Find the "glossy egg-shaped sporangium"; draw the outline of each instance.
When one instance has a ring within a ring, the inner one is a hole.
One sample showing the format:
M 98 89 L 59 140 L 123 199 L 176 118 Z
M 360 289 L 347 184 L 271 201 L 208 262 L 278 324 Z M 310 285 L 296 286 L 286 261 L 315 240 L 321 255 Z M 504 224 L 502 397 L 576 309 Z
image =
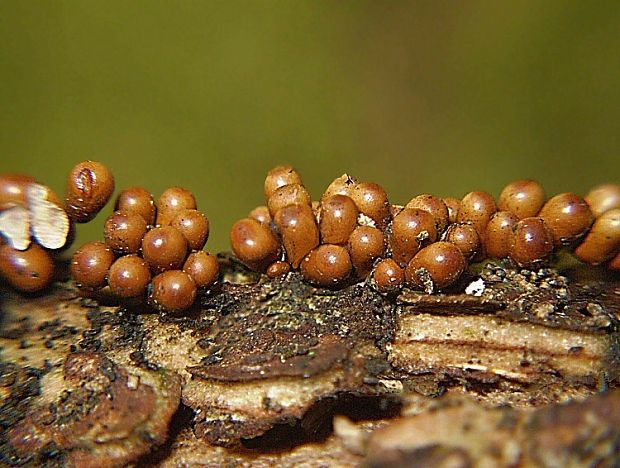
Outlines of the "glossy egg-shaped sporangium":
M 498 209 L 502 211 L 506 211 L 511 213 L 519 219 L 536 216 L 545 202 L 545 193 L 542 187 L 538 182 L 531 180 L 518 180 L 510 183 L 501 192 L 498 203 Z
M 153 306 L 163 311 L 170 312 L 181 311 L 187 309 L 194 303 L 197 292 L 197 287 L 190 275 L 184 271 L 178 270 L 170 270 L 161 273 L 153 278 L 150 290 L 149 301 Z
M 151 279 L 151 275 L 148 264 L 141 258 L 136 255 L 127 255 L 117 259 L 111 266 L 108 275 L 108 284 L 112 293 L 118 297 L 123 298 L 133 298 L 145 294 L 147 286 Z
M 491 218 L 486 226 L 484 238 L 484 254 L 490 258 L 505 258 L 509 256 L 513 233 L 513 228 L 519 220 L 517 216 L 507 211 L 497 211 Z
M 605 212 L 596 219 L 588 234 L 576 249 L 575 254 L 579 259 L 587 263 L 595 265 L 602 263 L 612 258 L 620 249 L 620 208 L 616 208 Z
M 265 199 L 268 200 L 274 192 L 283 186 L 294 184 L 303 185 L 301 177 L 297 171 L 292 166 L 286 165 L 284 166 L 279 166 L 272 169 L 268 173 L 264 182 L 264 191 Z
M 30 293 L 41 291 L 51 284 L 54 273 L 54 263 L 52 258 L 48 252 L 35 243 L 31 243 L 27 249 L 23 250 L 17 250 L 8 244 L 0 245 L 0 275 L 6 279 L 11 286 L 20 291 Z
M 478 233 L 482 236 L 491 217 L 497 210 L 495 202 L 492 196 L 486 192 L 480 191 L 477 191 L 466 194 L 461 201 L 457 218 L 458 223 L 467 223 L 472 224 Z
M 106 285 L 107 276 L 110 268 L 115 259 L 114 255 L 111 248 L 103 242 L 90 242 L 85 244 L 75 252 L 72 258 L 70 269 L 72 278 L 80 288 L 95 290 L 102 288 Z
M 376 226 L 380 229 L 384 229 L 389 223 L 391 216 L 391 207 L 386 192 L 380 185 L 374 183 L 364 182 L 356 184 L 351 193 L 351 197 L 357 206 L 360 212 L 373 220 Z
M 352 199 L 344 195 L 334 195 L 326 199 L 320 206 L 320 221 L 319 225 L 321 242 L 333 244 L 342 244 L 347 242 L 350 235 L 356 227 L 359 211 Z
M 375 285 L 378 290 L 383 293 L 391 293 L 400 290 L 404 282 L 405 276 L 404 269 L 399 266 L 393 259 L 387 258 L 378 262 L 372 272 L 372 276 Z
M 274 220 L 280 231 L 282 237 L 282 241 L 289 262 L 293 268 L 297 268 L 305 256 L 313 249 L 319 245 L 319 230 L 313 213 L 311 207 L 305 204 L 293 204 L 280 209 L 276 214 Z
M 142 253 L 143 257 L 147 262 L 154 273 L 158 273 L 167 270 L 180 269 L 185 261 L 188 251 L 188 246 L 187 241 L 183 234 L 171 226 L 165 226 L 152 229 L 144 236 L 142 243 Z
M 467 266 L 467 263 L 460 249 L 452 243 L 441 241 L 432 244 L 419 251 L 408 264 L 405 270 L 405 276 L 407 284 L 411 287 L 417 289 L 423 289 L 427 292 L 432 292 L 438 289 L 441 290 L 453 284 L 461 275 Z
M 555 196 L 545 203 L 538 216 L 544 220 L 548 228 L 551 232 L 556 246 L 565 245 L 569 245 L 582 236 L 589 228 L 594 220 L 594 216 L 590 208 L 584 199 L 572 193 L 565 193 Z
M 438 235 L 444 232 L 449 222 L 449 213 L 448 208 L 443 199 L 427 194 L 417 196 L 408 202 L 405 208 L 415 208 L 427 211 L 435 218 L 436 228 Z
M 114 191 L 115 185 L 114 178 L 110 170 L 102 163 L 95 161 L 85 161 L 75 166 L 70 173 L 68 178 L 66 190 L 66 209 L 69 216 L 75 221 L 80 223 L 90 221 L 106 204 Z
M 406 265 L 422 247 L 431 243 L 437 239 L 436 223 L 434 217 L 427 211 L 414 208 L 405 208 L 393 219 L 391 233 L 389 240 L 392 256 L 399 264 Z
M 183 271 L 188 274 L 189 274 L 198 288 L 208 288 L 217 282 L 219 274 L 219 263 L 216 257 L 204 251 L 199 251 L 190 253 L 183 266 Z
M 115 211 L 119 211 L 135 213 L 143 217 L 147 225 L 154 225 L 156 218 L 156 208 L 153 196 L 152 194 L 142 187 L 135 186 L 124 190 L 118 195 L 115 205 Z
M 209 233 L 209 222 L 206 216 L 200 211 L 192 209 L 187 209 L 178 213 L 171 222 L 171 226 L 181 233 L 186 238 L 189 250 L 201 250 L 205 245 L 208 239 Z
M 110 215 L 107 219 L 104 226 L 104 235 L 105 243 L 114 251 L 119 254 L 134 254 L 139 252 L 141 248 L 143 239 L 147 231 L 147 224 L 142 216 L 134 212 L 117 211 Z
M 182 187 L 170 187 L 163 192 L 158 200 L 157 207 L 157 213 L 156 224 L 159 226 L 168 226 L 174 218 L 181 212 L 187 209 L 196 209 L 197 206 L 195 198 L 192 192 Z
M 365 277 L 369 274 L 373 267 L 375 260 L 384 256 L 386 248 L 384 234 L 380 229 L 370 226 L 358 226 L 351 234 L 348 241 L 348 247 L 352 264 L 358 277 L 361 278 Z
M 461 223 L 457 223 L 451 225 L 445 233 L 444 240 L 453 244 L 460 249 L 466 259 L 469 259 L 473 257 L 479 249 L 481 245 L 480 237 L 473 225 Z
M 232 226 L 230 234 L 230 241 L 233 252 L 242 262 L 255 271 L 265 271 L 270 264 L 279 259 L 280 251 L 280 243 L 269 227 L 254 219 L 246 218 L 238 221 Z
M 337 245 L 323 244 L 309 253 L 304 259 L 301 265 L 301 272 L 305 279 L 317 285 L 328 287 L 332 287 L 340 285 L 350 274 L 352 267 L 349 254 L 345 248 Z
M 606 183 L 597 186 L 590 190 L 585 199 L 593 213 L 597 217 L 612 209 L 620 208 L 620 184 Z
M 531 217 L 522 219 L 514 225 L 511 240 L 509 256 L 513 260 L 521 267 L 532 267 L 546 260 L 553 253 L 554 241 L 553 236 L 545 221 L 539 217 Z

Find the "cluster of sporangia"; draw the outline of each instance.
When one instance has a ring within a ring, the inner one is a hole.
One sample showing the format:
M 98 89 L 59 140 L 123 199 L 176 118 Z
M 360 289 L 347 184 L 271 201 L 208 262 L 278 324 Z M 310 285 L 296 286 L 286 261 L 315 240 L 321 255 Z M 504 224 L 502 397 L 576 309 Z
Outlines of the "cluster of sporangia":
M 319 286 L 336 287 L 367 278 L 380 292 L 395 292 L 404 285 L 430 293 L 448 287 L 457 281 L 470 263 L 489 258 L 508 259 L 519 267 L 530 268 L 544 265 L 556 250 L 570 247 L 581 261 L 595 265 L 607 262 L 610 269 L 620 271 L 620 185 L 607 184 L 596 187 L 584 198 L 571 193 L 564 193 L 547 200 L 541 185 L 531 180 L 514 181 L 504 188 L 497 203 L 487 192 L 470 192 L 461 199 L 441 198 L 427 194 L 416 196 L 404 206 L 392 205 L 382 187 L 374 183 L 358 182 L 346 174 L 332 182 L 318 202 L 312 202 L 299 174 L 290 165 L 272 169 L 265 178 L 264 191 L 267 205 L 253 209 L 248 217 L 235 223 L 230 234 L 232 248 L 237 257 L 251 269 L 265 273 L 272 278 L 287 274 L 292 269 L 299 269 L 306 280 Z
M 545 264 L 556 250 L 567 248 L 586 264 L 606 264 L 610 270 L 620 271 L 620 185 L 606 183 L 591 190 L 585 198 L 567 192 L 546 200 L 542 187 L 532 180 L 515 181 L 504 188 L 497 203 L 487 192 L 470 192 L 460 200 L 420 194 L 404 206 L 390 204 L 385 191 L 378 184 L 357 181 L 345 174 L 332 182 L 318 202 L 312 202 L 298 173 L 289 165 L 270 170 L 263 188 L 268 205 L 258 207 L 231 228 L 232 250 L 248 267 L 274 278 L 298 269 L 306 280 L 319 286 L 336 287 L 366 279 L 381 292 L 397 292 L 403 285 L 431 292 L 449 287 L 458 280 L 469 264 L 487 258 L 507 259 L 520 268 L 534 268 Z M 202 250 L 209 235 L 209 221 L 197 208 L 193 194 L 176 186 L 163 192 L 156 205 L 151 193 L 137 186 L 120 192 L 113 213 L 105 222 L 104 242 L 88 242 L 73 255 L 71 273 L 78 286 L 87 294 L 106 288 L 121 299 L 147 298 L 155 307 L 167 311 L 184 310 L 193 304 L 199 290 L 205 290 L 216 284 L 219 274 L 217 258 Z M 105 206 L 114 191 L 114 177 L 103 164 L 87 160 L 74 167 L 69 176 L 64 204 L 50 189 L 27 175 L 0 175 L 0 275 L 15 288 L 27 292 L 41 291 L 53 280 L 55 254 L 70 245 L 74 223 L 89 222 Z
M 122 299 L 144 298 L 147 294 L 152 305 L 166 311 L 182 310 L 193 304 L 198 290 L 204 290 L 214 285 L 218 279 L 219 269 L 217 258 L 202 250 L 209 236 L 209 222 L 205 215 L 198 211 L 193 193 L 179 187 L 168 188 L 161 196 L 156 206 L 151 193 L 140 187 L 131 187 L 121 192 L 116 201 L 114 213 L 107 218 L 104 229 L 104 242 L 89 242 L 76 251 L 71 261 L 71 275 L 80 289 L 89 295 L 107 286 L 111 293 Z M 0 175 L 0 274 L 16 289 L 26 292 L 40 291 L 51 283 L 54 271 L 54 253 L 70 245 L 70 232 L 74 222 L 83 223 L 90 221 L 108 202 L 114 191 L 115 185 L 113 176 L 107 167 L 95 161 L 85 161 L 74 167 L 68 177 L 65 204 L 48 188 L 37 183 L 31 177 L 19 175 Z
M 111 293 L 124 300 L 143 299 L 147 294 L 149 303 L 158 309 L 169 312 L 187 309 L 194 303 L 198 291 L 208 289 L 218 281 L 219 265 L 216 257 L 203 250 L 209 235 L 209 221 L 203 213 L 197 210 L 196 200 L 192 193 L 184 188 L 173 187 L 163 191 L 156 205 L 152 193 L 140 187 L 131 187 L 120 192 L 115 202 L 115 211 L 106 219 L 104 227 L 104 242 L 88 242 L 72 255 L 71 274 L 79 288 L 88 292 L 93 292 L 108 286 Z

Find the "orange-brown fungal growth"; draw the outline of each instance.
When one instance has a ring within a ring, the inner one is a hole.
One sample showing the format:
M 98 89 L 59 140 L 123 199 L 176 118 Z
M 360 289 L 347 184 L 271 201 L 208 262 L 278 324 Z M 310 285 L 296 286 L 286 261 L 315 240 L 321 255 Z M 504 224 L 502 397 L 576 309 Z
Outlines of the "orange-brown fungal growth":
M 448 225 L 450 216 L 447 205 L 442 199 L 432 195 L 424 194 L 415 197 L 408 202 L 405 208 L 414 208 L 421 209 L 430 213 L 434 217 L 436 224 L 436 228 L 438 235 L 444 232 Z
M 230 237 L 231 246 L 234 253 L 239 259 L 249 267 L 254 270 L 264 272 L 268 266 L 279 258 L 280 252 L 280 247 L 279 242 L 269 228 L 254 219 L 247 218 L 238 221 L 234 224 L 231 230 Z
M 576 249 L 575 254 L 578 258 L 584 262 L 595 265 L 602 263 L 612 258 L 620 249 L 620 207 L 606 211 L 597 218 L 588 234 Z
M 178 214 L 187 209 L 196 209 L 197 206 L 195 198 L 192 192 L 182 187 L 170 187 L 163 192 L 160 197 L 157 204 L 157 213 L 156 222 L 158 226 L 168 226 Z
M 141 248 L 143 239 L 147 231 L 147 224 L 143 217 L 137 213 L 129 212 L 116 211 L 107 218 L 104 227 L 104 235 L 105 243 L 114 251 L 119 254 L 135 254 L 139 252 Z
M 321 205 L 320 210 L 320 221 L 319 225 L 321 242 L 331 244 L 342 244 L 347 242 L 352 232 L 357 226 L 357 222 L 359 211 L 352 199 L 344 195 L 335 195 L 327 198 Z
M 480 237 L 473 225 L 467 224 L 458 224 L 452 224 L 445 233 L 444 240 L 453 244 L 460 249 L 466 259 L 471 259 L 481 247 Z
M 53 253 L 69 246 L 73 238 L 72 225 L 60 199 L 49 187 L 39 183 L 31 176 L 16 174 L 0 175 L 0 244 L 3 248 L 3 255 L 0 273 L 13 288 L 29 293 L 43 290 L 51 283 L 54 271 L 54 260 Z
M 177 214 L 171 223 L 171 226 L 181 233 L 186 239 L 190 250 L 201 250 L 205 245 L 208 239 L 209 233 L 209 222 L 206 216 L 200 211 L 193 209 L 186 209 Z
M 406 281 L 409 286 L 415 289 L 422 289 L 429 293 L 434 291 L 443 289 L 451 285 L 461 276 L 467 265 L 466 261 L 460 249 L 451 243 L 441 241 L 430 245 L 420 250 L 407 266 L 405 270 Z
M 384 234 L 380 229 L 369 226 L 358 226 L 349 237 L 348 243 L 348 247 L 353 267 L 358 278 L 364 278 L 370 273 L 376 260 L 385 256 L 386 245 Z
M 344 195 L 352 198 L 353 191 L 356 187 L 357 183 L 356 179 L 347 174 L 343 174 L 343 175 L 337 178 L 333 181 L 329 185 L 324 192 L 321 198 L 321 203 L 329 197 L 336 195 Z
M 553 251 L 553 236 L 545 221 L 539 217 L 531 217 L 523 219 L 516 223 L 513 229 L 513 236 L 511 237 L 510 252 L 510 258 L 516 262 L 520 267 L 532 267 L 547 260 Z
M 389 240 L 392 256 L 399 264 L 406 265 L 422 247 L 435 241 L 437 237 L 436 225 L 434 217 L 427 211 L 419 209 L 409 209 L 405 208 L 395 217 L 392 223 L 392 232 Z
M 298 172 L 291 166 L 286 165 L 276 167 L 270 170 L 267 175 L 264 182 L 264 194 L 266 201 L 272 196 L 275 191 L 284 186 L 293 184 L 302 185 L 304 184 Z
M 263 224 L 269 224 L 272 219 L 267 206 L 261 205 L 253 209 L 248 215 L 248 217 L 256 220 Z
M 449 223 L 453 223 L 457 222 L 458 214 L 461 204 L 461 200 L 451 197 L 447 197 L 442 199 L 443 200 L 448 210 Z
M 314 215 L 311 208 L 307 205 L 294 204 L 285 207 L 278 211 L 274 220 L 280 231 L 288 260 L 293 268 L 298 268 L 304 257 L 313 249 L 319 245 L 319 232 Z
M 219 273 L 219 263 L 216 257 L 202 250 L 190 254 L 184 264 L 183 271 L 189 274 L 198 288 L 207 288 L 212 286 L 218 281 Z
M 596 218 L 600 216 L 607 211 L 617 208 L 620 208 L 620 184 L 606 183 L 597 186 L 590 190 L 586 196 L 585 200 Z
M 289 205 L 297 204 L 311 206 L 311 198 L 304 186 L 297 184 L 289 184 L 291 185 L 286 185 L 279 188 L 271 195 L 267 202 L 267 204 L 271 217 L 274 218 L 279 210 Z
M 72 258 L 70 269 L 71 275 L 78 287 L 88 290 L 95 291 L 102 288 L 106 285 L 108 272 L 115 258 L 111 248 L 103 242 L 90 242 L 85 244 L 75 252 Z
M 153 278 L 149 298 L 149 302 L 156 308 L 169 312 L 180 311 L 189 308 L 195 301 L 197 290 L 196 284 L 188 273 L 178 270 L 170 270 L 159 274 Z
M 350 196 L 357 206 L 360 212 L 373 220 L 375 224 L 379 229 L 383 229 L 388 225 L 391 218 L 391 207 L 386 192 L 379 184 L 365 182 L 363 183 L 358 183 L 353 189 Z
M 85 161 L 76 165 L 69 174 L 66 191 L 66 206 L 67 212 L 72 219 L 80 223 L 87 222 L 94 218 L 97 214 L 106 204 L 110 198 L 114 190 L 115 186 L 114 177 L 108 168 L 102 163 L 95 161 Z
M 492 196 L 486 192 L 476 191 L 466 194 L 461 201 L 457 218 L 458 223 L 467 223 L 472 224 L 478 233 L 482 236 L 491 217 L 497 210 L 495 202 Z
M 111 292 L 115 295 L 121 298 L 132 298 L 144 295 L 151 278 L 150 270 L 148 265 L 143 259 L 136 255 L 127 255 L 117 259 L 111 266 L 108 275 L 108 282 Z
M 199 293 L 210 293 L 219 278 L 219 264 L 217 258 L 202 250 L 209 237 L 209 221 L 205 214 L 197 209 L 196 201 L 192 192 L 182 187 L 172 187 L 165 190 L 158 199 L 158 206 L 154 205 L 154 196 L 144 188 L 134 186 L 120 192 L 115 205 L 116 211 L 105 221 L 104 232 L 105 243 L 93 242 L 84 245 L 73 257 L 71 273 L 78 286 L 86 292 L 95 290 L 108 286 L 110 292 L 120 300 L 133 302 L 146 300 L 149 291 L 152 304 L 164 312 L 181 310 L 190 306 Z M 174 290 L 181 288 L 182 299 L 174 299 Z M 158 289 L 154 293 L 154 285 L 158 285 Z M 175 274 L 161 275 L 171 271 Z M 184 300 L 192 302 L 185 305 Z
M 616 212 L 620 197 L 620 185 L 606 184 L 591 190 L 586 200 L 572 194 L 560 194 L 545 202 L 545 193 L 540 183 L 530 180 L 515 180 L 504 187 L 497 201 L 485 191 L 471 191 L 460 200 L 425 194 L 415 196 L 405 205 L 391 204 L 385 190 L 376 183 L 360 182 L 346 173 L 332 181 L 318 201 L 313 201 L 300 176 L 291 166 L 279 166 L 268 173 L 264 187 L 267 206 L 260 206 L 251 211 L 248 219 L 236 223 L 231 234 L 232 249 L 247 266 L 272 278 L 285 277 L 289 272 L 299 270 L 308 281 L 318 286 L 341 287 L 356 281 L 366 281 L 381 293 L 396 292 L 402 284 L 431 293 L 454 285 L 470 263 L 478 263 L 488 258 L 507 259 L 502 263 L 508 267 L 531 268 L 542 266 L 552 259 L 554 251 L 582 240 L 574 255 L 589 263 L 606 263 L 610 269 L 616 268 Z M 261 242 L 244 245 L 239 233 L 248 231 L 261 238 Z M 594 214 L 598 217 L 593 226 Z
M 336 245 L 324 244 L 310 252 L 304 259 L 301 266 L 301 272 L 305 279 L 317 285 L 328 287 L 334 287 L 343 283 L 348 277 L 351 271 L 352 267 L 349 255 L 347 251 L 344 247 Z
M 505 258 L 509 256 L 513 233 L 513 228 L 519 220 L 515 215 L 507 211 L 499 211 L 491 217 L 486 227 L 484 238 L 484 253 L 490 258 Z
M 384 293 L 393 293 L 399 291 L 403 284 L 405 279 L 405 271 L 392 259 L 388 258 L 380 261 L 375 267 L 372 273 L 372 277 L 375 285 L 379 292 Z
M 138 214 L 143 217 L 147 225 L 154 225 L 156 218 L 156 207 L 152 194 L 142 187 L 135 186 L 124 190 L 118 195 L 115 205 L 115 211 L 129 212 Z
M 11 286 L 20 291 L 29 293 L 41 291 L 47 287 L 52 282 L 54 270 L 54 263 L 50 254 L 36 243 L 32 243 L 26 250 L 17 250 L 7 244 L 0 245 L 0 275 L 6 279 Z
M 36 182 L 35 178 L 31 176 L 23 174 L 4 174 L 0 176 L 0 210 L 17 205 L 26 205 L 26 188 L 31 184 Z
M 555 196 L 545 203 L 538 216 L 543 219 L 553 236 L 556 246 L 569 245 L 584 235 L 591 225 L 594 220 L 594 216 L 590 208 L 584 199 L 572 193 L 565 193 Z
M 142 255 L 154 273 L 162 272 L 167 270 L 180 269 L 185 261 L 188 251 L 188 244 L 183 234 L 171 226 L 164 226 L 152 229 L 145 235 L 142 244 Z
M 545 193 L 541 185 L 537 182 L 530 180 L 518 180 L 510 183 L 501 192 L 498 203 L 498 209 L 502 211 L 506 211 L 511 213 L 519 219 L 536 216 L 545 202 Z
M 276 261 L 270 265 L 267 269 L 266 273 L 269 278 L 275 278 L 284 276 L 290 272 L 291 268 L 290 264 L 284 261 Z

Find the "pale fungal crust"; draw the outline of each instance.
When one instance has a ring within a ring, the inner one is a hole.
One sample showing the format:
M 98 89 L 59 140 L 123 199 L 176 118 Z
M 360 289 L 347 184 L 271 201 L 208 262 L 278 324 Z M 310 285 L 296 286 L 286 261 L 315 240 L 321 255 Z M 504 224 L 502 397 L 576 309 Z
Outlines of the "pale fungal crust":
M 20 205 L 16 205 L 0 212 L 0 235 L 3 235 L 14 249 L 22 251 L 27 249 L 31 245 L 30 224 L 30 218 L 27 209 Z
M 70 224 L 67 214 L 64 209 L 50 200 L 55 197 L 46 186 L 31 182 L 25 189 L 26 206 L 16 204 L 0 212 L 0 233 L 6 237 L 9 243 L 14 249 L 22 251 L 29 247 L 33 237 L 44 248 L 55 250 L 65 246 L 69 232 Z
M 33 235 L 41 246 L 50 249 L 58 249 L 63 247 L 66 243 L 70 227 L 69 219 L 65 210 L 56 204 L 49 201 L 50 191 L 46 186 L 36 184 L 30 184 L 26 190 L 26 196 L 30 217 L 30 222 Z

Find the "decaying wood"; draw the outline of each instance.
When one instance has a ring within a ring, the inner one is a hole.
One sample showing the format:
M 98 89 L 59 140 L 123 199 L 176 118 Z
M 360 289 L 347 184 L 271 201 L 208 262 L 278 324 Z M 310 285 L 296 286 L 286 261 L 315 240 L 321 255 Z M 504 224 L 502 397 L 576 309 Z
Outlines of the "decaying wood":
M 546 466 L 550 467 L 585 466 L 616 466 L 620 461 L 620 391 L 616 390 L 606 394 L 593 396 L 583 401 L 549 405 L 535 410 L 517 409 L 506 407 L 488 409 L 465 400 L 452 401 L 446 398 L 435 408 L 421 414 L 401 418 L 371 433 L 363 443 L 366 465 L 373 467 L 384 467 L 407 466 L 411 467 L 440 466 L 468 467 L 473 466 Z
M 600 391 L 617 385 L 620 372 L 619 322 L 620 286 L 617 277 L 581 280 L 561 276 L 553 270 L 516 272 L 489 265 L 467 290 L 473 294 L 449 293 L 431 296 L 407 291 L 397 297 L 383 297 L 363 283 L 338 291 L 312 288 L 293 273 L 282 280 L 268 280 L 249 273 L 228 257 L 222 257 L 226 280 L 184 317 L 162 316 L 138 304 L 130 307 L 110 305 L 103 295 L 96 300 L 81 298 L 70 282 L 56 284 L 45 296 L 25 297 L 3 290 L 0 341 L 0 423 L 6 430 L 0 436 L 0 453 L 5 464 L 66 462 L 84 466 L 90 461 L 103 459 L 112 466 L 133 462 L 169 439 L 145 464 L 160 462 L 169 466 L 190 460 L 202 463 L 293 464 L 315 452 L 323 455 L 324 465 L 380 464 L 381 454 L 373 430 L 382 425 L 401 424 L 404 431 L 423 422 L 391 422 L 401 404 L 410 414 L 413 395 L 422 413 L 441 395 L 462 395 L 474 401 L 458 411 L 473 411 L 482 435 L 486 419 L 496 421 L 498 404 L 512 408 L 520 422 L 531 409 L 570 400 L 587 402 Z M 347 415 L 364 407 L 376 408 L 361 419 L 376 419 L 374 423 L 355 422 L 357 429 L 369 435 L 356 445 L 340 433 L 327 437 L 325 429 L 347 399 L 351 400 Z M 508 430 L 504 442 L 519 446 L 527 442 Z M 401 449 L 419 454 L 436 442 Z M 596 413 L 602 425 L 617 416 Z M 423 452 L 443 457 L 444 448 Z M 280 449 L 276 456 L 270 449 L 276 440 Z M 614 394 L 609 404 L 616 409 L 618 396 Z M 561 406 L 556 410 L 565 415 L 571 411 Z

